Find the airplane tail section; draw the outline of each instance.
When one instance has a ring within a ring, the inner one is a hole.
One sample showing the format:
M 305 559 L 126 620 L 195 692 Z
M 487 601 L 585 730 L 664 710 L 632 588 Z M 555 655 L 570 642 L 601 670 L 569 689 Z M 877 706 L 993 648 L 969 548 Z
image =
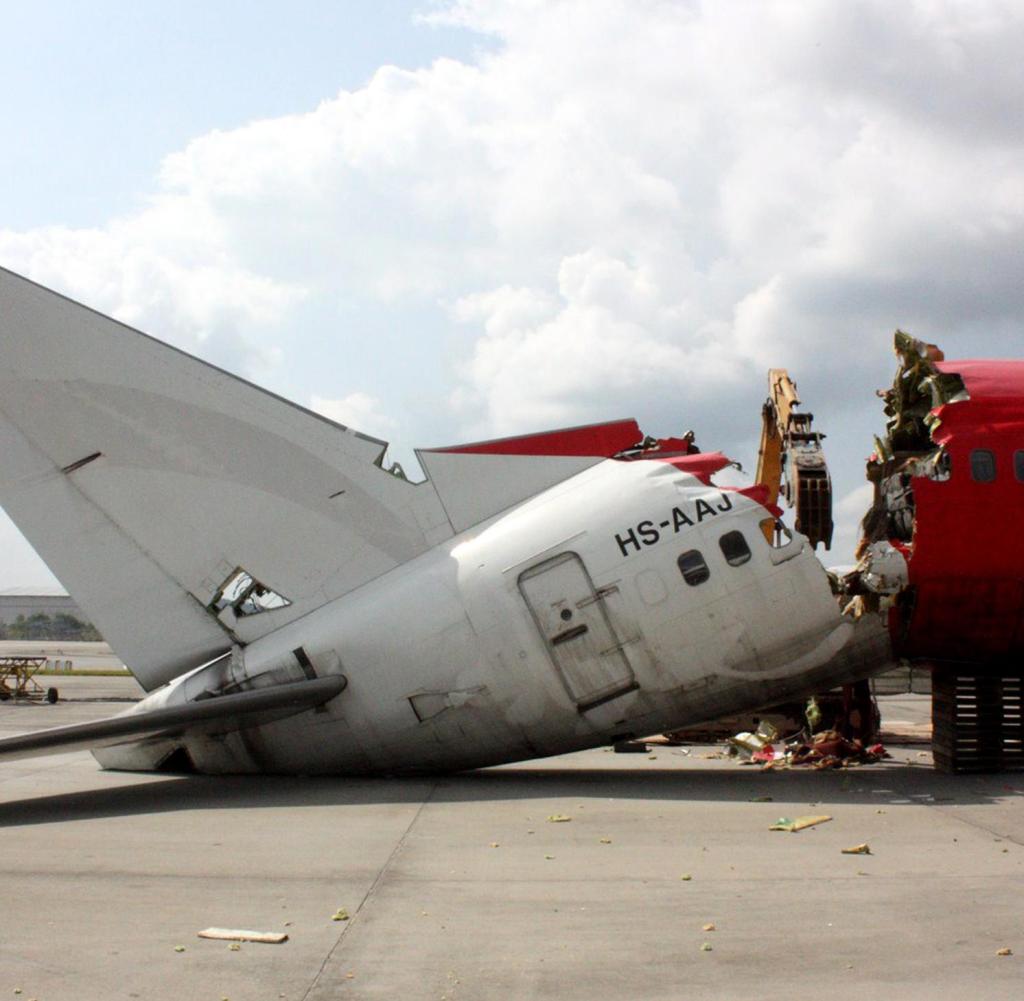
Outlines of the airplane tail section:
M 0 504 L 145 687 L 152 688 L 240 643 L 244 644 L 383 573 L 454 533 L 435 491 L 413 485 L 379 467 L 387 443 L 351 431 L 14 274 L 0 268 Z
M 152 689 L 240 644 L 244 645 L 375 578 L 452 536 L 637 443 L 641 433 L 633 420 L 419 452 L 430 481 L 416 485 L 381 468 L 387 443 L 350 430 L 36 284 L 0 268 L 0 504 L 146 689 Z

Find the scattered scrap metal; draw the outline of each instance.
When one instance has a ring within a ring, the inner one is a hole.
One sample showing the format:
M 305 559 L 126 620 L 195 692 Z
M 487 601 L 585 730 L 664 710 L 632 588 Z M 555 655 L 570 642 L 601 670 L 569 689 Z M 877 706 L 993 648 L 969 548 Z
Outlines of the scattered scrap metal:
M 755 732 L 740 732 L 728 740 L 728 752 L 740 759 L 741 764 L 760 764 L 763 770 L 777 770 L 800 766 L 808 766 L 819 770 L 854 767 L 877 762 L 890 756 L 881 743 L 866 746 L 856 738 L 848 739 L 835 729 L 827 729 L 813 733 L 815 722 L 820 722 L 816 701 L 812 698 L 808 704 L 808 727 L 777 745 L 780 736 L 777 730 L 769 721 L 762 721 Z
M 828 822 L 834 819 L 829 815 L 814 815 L 810 816 L 801 816 L 794 819 L 783 817 L 770 826 L 769 831 L 781 831 L 793 833 Z
M 870 846 L 866 843 L 862 843 L 848 848 L 844 848 L 841 850 L 842 854 L 859 855 L 870 855 L 871 851 Z

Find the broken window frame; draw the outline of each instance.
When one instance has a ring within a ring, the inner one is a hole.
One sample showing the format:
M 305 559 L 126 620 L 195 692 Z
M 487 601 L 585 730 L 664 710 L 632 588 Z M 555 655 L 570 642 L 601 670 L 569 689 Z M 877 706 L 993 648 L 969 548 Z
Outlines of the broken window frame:
M 977 448 L 970 451 L 970 458 L 971 479 L 977 483 L 990 483 L 995 481 L 997 477 L 997 466 L 995 453 L 991 449 Z M 988 468 L 983 464 L 988 462 Z
M 733 530 L 719 537 L 719 547 L 726 562 L 729 566 L 738 567 L 748 563 L 752 557 L 752 553 L 743 533 L 738 530 Z M 737 541 L 739 545 L 734 545 Z
M 779 518 L 766 518 L 759 521 L 759 526 L 766 541 L 771 548 L 776 550 L 786 548 L 794 539 L 793 534 Z
M 208 608 L 217 616 L 229 607 L 237 618 L 249 617 L 287 607 L 292 604 L 291 600 L 280 594 L 256 579 L 242 567 L 238 566 L 226 577 L 209 603 Z
M 700 586 L 710 578 L 710 570 L 701 552 L 696 549 L 691 549 L 682 553 L 677 560 L 677 564 L 685 582 L 692 587 Z M 696 557 L 697 562 L 688 558 Z

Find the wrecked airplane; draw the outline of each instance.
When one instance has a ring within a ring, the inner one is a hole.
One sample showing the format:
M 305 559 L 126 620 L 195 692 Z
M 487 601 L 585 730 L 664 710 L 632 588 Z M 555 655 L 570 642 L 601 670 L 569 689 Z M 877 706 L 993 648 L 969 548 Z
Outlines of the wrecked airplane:
M 691 437 L 655 440 L 630 420 L 417 452 L 428 480 L 415 485 L 383 461 L 387 444 L 344 428 L 8 272 L 0 272 L 3 368 L 0 372 L 0 502 L 151 694 L 117 718 L 0 740 L 0 757 L 15 758 L 89 747 L 105 767 L 211 772 L 366 773 L 469 768 L 612 743 L 782 702 L 877 673 L 898 657 L 935 667 L 936 761 L 950 769 L 1013 767 L 1024 758 L 1019 661 L 1024 643 L 1024 545 L 1018 532 L 1024 476 L 1024 362 L 946 362 L 937 348 L 896 333 L 899 370 L 884 402 L 889 424 L 867 466 L 874 492 L 855 569 L 840 578 L 823 570 L 812 549 L 832 537 L 831 495 L 820 439 L 784 370 L 773 370 L 756 483 L 745 485 L 725 455 L 698 452 Z M 806 534 L 788 532 L 778 517 L 780 488 Z
M 0 756 L 8 759 L 88 747 L 106 768 L 192 769 L 204 772 L 361 773 L 470 768 L 602 745 L 804 695 L 875 672 L 889 661 L 889 639 L 881 615 L 843 615 L 827 574 L 804 536 L 784 530 L 763 486 L 744 485 L 727 457 L 697 452 L 691 439 L 646 439 L 632 420 L 418 452 L 427 480 L 416 485 L 382 467 L 386 444 L 338 425 L 11 273 L 0 270 L 0 503 L 150 694 L 119 717 L 0 740 Z

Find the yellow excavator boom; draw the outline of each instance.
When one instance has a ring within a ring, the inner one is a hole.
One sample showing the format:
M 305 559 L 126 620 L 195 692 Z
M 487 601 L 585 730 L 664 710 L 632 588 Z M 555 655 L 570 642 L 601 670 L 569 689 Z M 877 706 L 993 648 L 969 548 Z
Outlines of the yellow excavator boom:
M 795 384 L 785 369 L 770 369 L 769 374 L 769 395 L 762 409 L 762 431 L 755 480 L 768 489 L 770 502 L 776 504 L 781 494 L 796 511 L 795 528 L 808 537 L 814 547 L 821 543 L 829 550 L 833 531 L 831 511 L 831 482 L 821 443 L 823 435 L 813 430 L 813 415 L 796 411 L 800 403 Z M 766 537 L 770 539 L 771 527 L 765 526 Z

